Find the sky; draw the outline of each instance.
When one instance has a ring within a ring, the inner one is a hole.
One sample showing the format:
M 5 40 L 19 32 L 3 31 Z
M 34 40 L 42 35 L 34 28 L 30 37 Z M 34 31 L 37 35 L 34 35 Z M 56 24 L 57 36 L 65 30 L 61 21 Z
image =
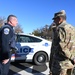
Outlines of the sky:
M 38 29 L 44 27 L 46 24 L 49 25 L 53 22 L 52 17 L 53 19 L 54 13 L 55 13 L 61 10 L 65 10 L 66 12 L 67 18 L 67 22 L 73 25 L 74 27 L 75 25 L 75 0 L 0 0 L 0 17 L 4 17 L 7 18 L 8 16 L 8 15 L 12 14 L 17 16 L 18 20 L 18 22 L 21 26 L 21 27 L 26 34 L 31 33 L 38 28 Z

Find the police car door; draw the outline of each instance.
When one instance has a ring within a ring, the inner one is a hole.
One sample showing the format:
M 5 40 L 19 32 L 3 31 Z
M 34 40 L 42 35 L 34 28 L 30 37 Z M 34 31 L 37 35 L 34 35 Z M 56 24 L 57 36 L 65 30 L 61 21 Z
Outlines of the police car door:
M 38 43 L 34 41 L 37 40 L 33 37 L 26 35 L 17 35 L 17 41 L 16 45 L 18 48 L 18 50 L 16 54 L 16 60 L 22 60 L 27 58 L 27 55 L 32 54 L 34 54 L 36 49 L 38 49 Z

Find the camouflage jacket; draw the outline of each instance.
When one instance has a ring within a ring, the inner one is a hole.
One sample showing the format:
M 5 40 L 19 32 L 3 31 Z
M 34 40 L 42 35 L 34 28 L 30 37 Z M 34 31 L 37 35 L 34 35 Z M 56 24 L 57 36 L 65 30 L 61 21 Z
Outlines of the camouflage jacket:
M 53 48 L 51 49 L 54 49 L 54 56 L 55 58 L 60 60 L 66 58 L 73 59 L 75 56 L 75 28 L 71 25 L 67 23 L 65 21 L 59 25 L 56 29 L 57 30 L 53 31 L 53 38 L 52 43 L 53 45 L 52 46 Z

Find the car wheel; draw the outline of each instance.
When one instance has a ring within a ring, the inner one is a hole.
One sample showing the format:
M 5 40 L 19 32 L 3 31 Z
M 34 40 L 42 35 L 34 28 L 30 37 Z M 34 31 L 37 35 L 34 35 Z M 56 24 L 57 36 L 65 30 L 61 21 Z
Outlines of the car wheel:
M 36 53 L 33 59 L 34 63 L 37 65 L 44 65 L 47 61 L 47 54 L 43 52 L 39 52 L 37 53 Z

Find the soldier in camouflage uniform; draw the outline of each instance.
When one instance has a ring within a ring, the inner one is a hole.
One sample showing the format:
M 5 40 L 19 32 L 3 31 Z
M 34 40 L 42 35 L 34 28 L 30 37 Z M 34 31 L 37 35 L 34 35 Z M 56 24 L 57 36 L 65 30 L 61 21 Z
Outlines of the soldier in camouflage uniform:
M 53 18 L 55 25 L 54 23 L 51 27 L 53 31 L 52 47 L 51 52 L 51 60 L 50 63 L 51 61 L 50 67 L 52 74 L 53 75 L 71 75 L 71 70 L 73 69 L 75 61 L 75 28 L 71 25 L 66 22 L 66 14 L 64 10 L 62 10 L 54 14 L 54 18 Z

